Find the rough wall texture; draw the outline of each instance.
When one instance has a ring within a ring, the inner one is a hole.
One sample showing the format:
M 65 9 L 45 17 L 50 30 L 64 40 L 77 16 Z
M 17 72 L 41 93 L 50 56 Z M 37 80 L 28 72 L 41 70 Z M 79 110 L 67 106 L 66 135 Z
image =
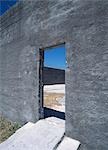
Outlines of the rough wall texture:
M 28 32 L 27 32 L 25 22 L 28 17 L 30 14 L 29 5 L 24 5 L 23 1 L 22 3 L 17 4 L 17 6 L 12 9 L 4 15 L 1 18 L 1 40 L 0 45 L 1 43 L 0 52 L 0 112 L 4 115 L 12 120 L 17 121 L 23 123 L 30 121 L 35 121 L 39 119 L 38 110 L 38 105 L 39 107 L 38 100 L 38 68 L 37 70 L 38 62 L 36 62 L 36 47 L 31 46 L 29 42 L 28 41 Z M 24 9 L 26 8 L 27 10 Z
M 108 135 L 108 1 L 106 0 L 36 0 L 34 1 L 25 1 L 21 2 L 15 7 L 1 18 L 1 29 L 0 66 L 0 112 L 14 120 L 24 122 L 33 120 L 36 121 L 39 117 L 39 99 L 38 95 L 39 85 L 38 77 L 39 73 L 39 48 L 47 47 L 66 42 L 67 57 L 68 67 L 66 71 L 66 134 L 71 137 L 80 140 L 82 144 L 81 146 L 81 150 L 108 150 L 108 141 L 107 143 Z

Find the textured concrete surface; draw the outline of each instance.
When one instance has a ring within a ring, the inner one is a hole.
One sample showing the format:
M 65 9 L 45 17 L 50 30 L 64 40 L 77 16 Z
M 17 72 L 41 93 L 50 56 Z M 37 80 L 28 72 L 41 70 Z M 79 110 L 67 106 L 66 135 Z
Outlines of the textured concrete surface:
M 12 135 L 9 139 L 1 144 L 0 145 L 0 150 L 57 150 L 61 150 L 62 147 L 62 150 L 77 150 L 77 149 L 79 146 L 80 142 L 69 138 L 68 137 L 64 137 L 65 127 L 65 121 L 63 120 L 52 117 L 53 118 L 49 118 L 42 120 L 41 120 L 34 124 L 35 123 L 30 123 L 30 122 L 23 126 L 23 127 L 16 131 L 16 133 Z M 62 140 L 63 138 L 63 142 Z M 68 147 L 67 145 L 68 143 Z M 60 143 L 62 144 L 59 144 Z
M 64 137 L 63 141 L 61 142 L 57 148 L 57 150 L 77 150 L 79 148 L 80 142 L 75 140 L 68 137 Z
M 15 7 L 8 12 L 1 18 L 0 43 L 1 44 L 0 49 L 0 112 L 12 119 L 19 122 L 19 121 L 23 123 L 31 120 L 35 121 L 39 119 L 39 110 L 41 102 L 39 98 L 39 48 L 44 48 L 63 43 L 65 42 L 68 67 L 66 71 L 66 135 L 81 141 L 81 150 L 108 150 L 108 141 L 107 143 L 108 135 L 108 1 L 106 0 L 36 0 L 34 1 L 22 1 Z
M 38 121 L 36 124 L 30 123 L 26 124 L 25 126 L 20 129 L 14 134 L 6 141 L 1 144 L 0 145 L 0 150 L 54 150 L 54 149 L 59 142 L 60 142 L 62 137 L 63 137 L 65 130 L 65 121 L 55 118 L 49 118 L 47 119 Z

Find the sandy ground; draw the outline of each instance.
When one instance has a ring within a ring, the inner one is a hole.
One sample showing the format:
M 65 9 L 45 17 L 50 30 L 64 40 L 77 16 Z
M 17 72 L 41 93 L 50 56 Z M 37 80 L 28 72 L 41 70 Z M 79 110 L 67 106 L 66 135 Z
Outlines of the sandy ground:
M 45 107 L 53 109 L 58 111 L 65 112 L 65 85 L 63 84 L 60 84 L 56 85 L 52 85 L 44 86 L 44 105 Z

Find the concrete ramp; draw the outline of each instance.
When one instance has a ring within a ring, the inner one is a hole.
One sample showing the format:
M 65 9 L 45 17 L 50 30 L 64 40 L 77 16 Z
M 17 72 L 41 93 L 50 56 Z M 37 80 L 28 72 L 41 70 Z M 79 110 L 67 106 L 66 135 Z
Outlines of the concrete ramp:
M 76 150 L 78 149 L 72 149 L 72 144 L 71 142 L 71 141 L 64 139 L 63 138 L 65 130 L 65 121 L 63 120 L 52 117 L 50 118 L 49 118 L 41 120 L 34 124 L 32 123 L 28 123 L 20 129 L 7 140 L 1 144 L 0 145 L 0 150 L 55 150 L 53 149 L 62 150 Z M 77 143 L 77 147 L 79 146 L 79 142 L 78 141 L 74 141 L 74 144 Z M 68 145 L 68 149 L 66 149 L 66 145 L 69 143 L 71 143 L 70 145 L 70 149 Z M 63 139 L 63 143 L 62 144 L 61 139 Z M 63 149 L 63 148 L 65 145 L 65 149 Z M 61 144 L 58 144 L 59 143 Z

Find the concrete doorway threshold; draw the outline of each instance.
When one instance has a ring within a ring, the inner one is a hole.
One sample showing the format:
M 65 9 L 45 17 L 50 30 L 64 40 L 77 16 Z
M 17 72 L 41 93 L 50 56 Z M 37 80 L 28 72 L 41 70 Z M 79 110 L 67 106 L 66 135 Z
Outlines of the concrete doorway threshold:
M 28 123 L 18 130 L 17 130 L 15 134 L 14 134 L 7 140 L 1 144 L 0 145 L 0 150 L 77 150 L 80 144 L 80 142 L 76 140 L 74 140 L 68 137 L 64 136 L 65 128 L 65 122 L 64 120 L 53 117 L 49 117 L 51 118 L 45 118 L 47 119 L 40 120 L 36 123 Z

